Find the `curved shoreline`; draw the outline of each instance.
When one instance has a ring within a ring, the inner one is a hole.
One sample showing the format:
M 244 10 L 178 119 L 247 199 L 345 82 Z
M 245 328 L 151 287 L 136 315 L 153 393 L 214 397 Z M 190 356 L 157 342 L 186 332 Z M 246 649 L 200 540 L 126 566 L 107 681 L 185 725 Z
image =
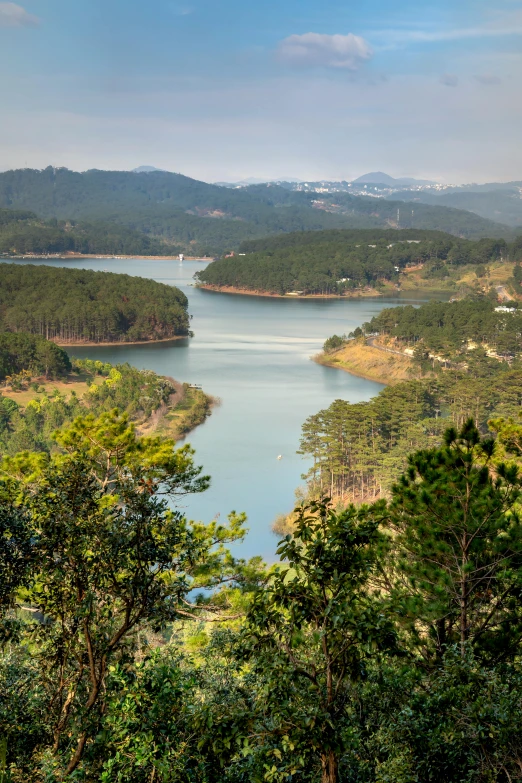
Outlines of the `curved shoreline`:
M 356 372 L 341 365 L 337 362 L 328 361 L 328 360 L 324 358 L 323 354 L 318 354 L 310 358 L 318 364 L 332 368 L 341 370 L 351 375 L 373 382 L 388 386 L 394 385 L 394 382 L 387 379 L 385 380 L 381 377 L 370 376 L 361 372 Z
M 134 346 L 156 344 L 175 341 L 185 339 L 189 339 L 190 335 L 180 335 L 171 337 L 152 340 L 138 341 L 128 342 L 124 341 L 112 342 L 64 342 L 48 338 L 50 341 L 63 348 L 86 347 L 109 347 Z
M 215 286 L 208 284 L 197 284 L 196 287 L 201 290 L 210 291 L 216 293 L 222 293 L 236 295 L 255 296 L 269 298 L 274 298 L 290 300 L 301 299 L 354 299 L 368 297 L 366 298 L 381 297 L 383 294 L 375 289 L 368 289 L 356 294 L 297 294 L 289 293 L 281 295 L 269 292 L 265 292 L 249 289 L 241 289 L 230 286 Z
M 388 386 L 396 385 L 413 379 L 413 364 L 409 356 L 377 348 L 367 342 L 350 341 L 343 347 L 331 354 L 321 353 L 311 358 L 319 364 L 342 370 L 358 377 Z
M 84 259 L 112 261 L 113 260 L 156 260 L 179 261 L 179 255 L 167 256 L 146 256 L 137 254 L 131 255 L 121 255 L 117 256 L 111 255 L 77 254 L 57 255 L 43 255 L 45 256 L 33 255 L 0 256 L 0 259 L 4 259 L 10 261 L 18 261 L 23 260 L 27 261 L 64 260 L 79 260 Z M 213 257 L 192 257 L 184 255 L 184 261 L 190 261 L 211 262 L 216 259 Z

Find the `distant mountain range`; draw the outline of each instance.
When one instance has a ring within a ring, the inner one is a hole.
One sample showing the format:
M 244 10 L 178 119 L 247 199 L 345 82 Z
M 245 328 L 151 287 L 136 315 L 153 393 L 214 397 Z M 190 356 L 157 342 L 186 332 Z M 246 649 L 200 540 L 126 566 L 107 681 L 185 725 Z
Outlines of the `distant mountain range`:
M 302 180 L 291 178 L 266 179 L 251 177 L 249 178 L 234 182 L 226 181 L 215 182 L 214 184 L 222 187 L 235 188 L 246 187 L 250 185 L 279 183 L 286 182 L 294 184 L 301 183 Z
M 508 183 L 492 183 L 481 185 L 469 185 L 446 188 L 442 190 L 397 190 L 389 195 L 388 198 L 436 206 L 446 206 L 470 211 L 484 218 L 504 223 L 511 226 L 522 228 L 522 182 L 517 181 Z
M 414 204 L 344 192 L 336 193 L 299 190 L 299 185 L 283 187 L 275 184 L 255 184 L 237 189 L 210 184 L 177 174 L 155 170 L 134 172 L 93 170 L 81 173 L 50 167 L 44 170 L 17 170 L 0 173 L 0 207 L 32 211 L 45 220 L 94 221 L 117 224 L 176 248 L 183 247 L 187 252 L 213 255 L 239 246 L 242 241 L 289 232 L 341 228 L 396 228 L 399 216 L 399 228 L 434 229 L 469 238 L 478 238 L 486 236 L 511 238 L 513 233 L 507 226 L 466 211 L 442 204 Z
M 383 172 L 371 172 L 351 181 L 354 183 L 359 184 L 381 184 L 393 186 L 402 185 L 402 186 L 411 185 L 433 185 L 437 183 L 429 180 L 421 180 L 407 177 L 399 178 L 395 178 Z
M 136 168 L 132 170 L 132 173 L 151 173 L 155 172 L 166 171 L 163 169 L 159 169 L 155 167 L 151 166 L 144 165 Z

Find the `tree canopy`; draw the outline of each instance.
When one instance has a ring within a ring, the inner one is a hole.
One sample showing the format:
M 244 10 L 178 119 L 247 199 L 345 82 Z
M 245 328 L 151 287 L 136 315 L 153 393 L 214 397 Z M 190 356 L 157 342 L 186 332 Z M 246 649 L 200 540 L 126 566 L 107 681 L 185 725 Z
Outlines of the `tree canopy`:
M 188 300 L 179 289 L 148 279 L 119 274 L 55 267 L 1 263 L 0 268 L 0 329 L 15 332 L 26 332 L 64 343 L 143 341 L 189 335 Z
M 441 230 L 460 236 L 474 238 L 489 236 L 509 238 L 513 232 L 509 227 L 462 210 L 420 204 L 415 206 L 415 214 L 402 202 L 341 194 L 299 193 L 274 185 L 255 186 L 250 188 L 228 188 L 202 182 L 177 174 L 159 171 L 144 173 L 93 170 L 81 173 L 61 168 L 49 167 L 43 170 L 24 169 L 0 173 L 0 207 L 32 211 L 44 219 L 112 223 L 114 233 L 119 225 L 140 233 L 131 240 L 146 247 L 148 242 L 153 246 L 158 239 L 197 253 L 213 255 L 238 246 L 244 240 L 288 232 L 334 228 L 356 228 L 387 227 L 395 222 L 398 208 L 402 210 L 401 224 L 408 228 Z M 80 230 L 87 233 L 91 242 L 95 241 L 94 233 L 87 226 Z M 107 233 L 107 227 L 100 230 Z
M 432 261 L 456 266 L 471 263 L 482 263 L 509 256 L 511 249 L 503 240 L 482 239 L 476 242 L 461 239 L 439 232 L 408 229 L 399 231 L 374 229 L 370 230 L 340 230 L 298 233 L 246 242 L 240 248 L 240 257 L 220 258 L 198 273 L 197 278 L 204 284 L 283 294 L 294 291 L 316 294 L 340 294 L 387 280 L 399 281 L 398 273 L 407 266 Z

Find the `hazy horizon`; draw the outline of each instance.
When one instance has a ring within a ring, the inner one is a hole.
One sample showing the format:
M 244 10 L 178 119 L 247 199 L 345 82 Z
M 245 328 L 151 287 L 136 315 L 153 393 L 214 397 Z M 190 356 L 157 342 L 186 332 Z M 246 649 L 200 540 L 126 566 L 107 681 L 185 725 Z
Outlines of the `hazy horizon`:
M 262 184 L 270 182 L 292 182 L 299 183 L 329 181 L 334 182 L 353 182 L 360 177 L 373 172 L 367 171 L 362 171 L 351 178 L 342 178 L 321 177 L 307 178 L 303 176 L 295 177 L 283 177 L 279 176 L 264 179 L 256 176 L 237 178 L 226 176 L 218 180 L 202 177 L 195 177 L 189 173 L 181 171 L 171 171 L 150 166 L 159 172 L 180 175 L 189 178 L 217 185 L 221 183 L 234 184 Z M 434 178 L 433 182 L 437 184 L 458 186 L 479 185 L 492 183 L 496 184 L 522 181 L 522 176 L 519 180 L 515 178 L 511 180 L 491 179 L 482 181 L 456 182 L 446 182 L 439 178 Z M 102 168 L 98 166 L 94 166 L 84 169 L 72 168 L 68 166 L 53 166 L 53 168 L 66 168 L 77 173 L 86 173 L 90 171 L 96 171 L 138 173 L 148 173 L 134 171 L 141 166 L 136 166 L 130 169 L 120 169 Z M 25 168 L 30 168 L 37 171 L 41 171 L 53 164 L 47 166 L 39 167 L 21 167 L 0 169 L 0 173 L 5 173 L 9 171 L 23 170 Z M 401 178 L 418 178 L 408 174 L 401 174 L 394 176 L 399 182 Z M 389 169 L 382 172 L 394 177 L 389 173 Z
M 96 0 L 72 4 L 63 0 L 24 0 L 20 3 L 0 2 L 0 56 L 6 78 L 1 83 L 0 170 L 62 166 L 74 169 L 130 170 L 145 163 L 207 181 L 238 181 L 252 177 L 269 180 L 282 178 L 280 172 L 302 180 L 351 180 L 369 171 L 383 170 L 392 176 L 434 180 L 450 184 L 522 180 L 521 107 L 517 96 L 522 69 L 522 0 L 498 0 L 494 8 L 484 0 L 438 0 L 422 6 L 412 0 L 397 0 L 392 9 L 385 0 L 371 0 L 350 8 L 339 0 L 324 0 L 320 7 L 310 0 L 248 4 L 235 0 L 225 0 L 219 5 L 211 0 L 151 0 L 146 5 L 136 0 Z

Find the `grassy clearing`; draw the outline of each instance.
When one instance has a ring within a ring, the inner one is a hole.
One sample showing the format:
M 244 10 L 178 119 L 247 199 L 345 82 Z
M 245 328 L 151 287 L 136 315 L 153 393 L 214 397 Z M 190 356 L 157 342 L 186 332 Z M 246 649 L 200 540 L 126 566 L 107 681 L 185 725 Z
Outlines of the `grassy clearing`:
M 1 389 L 2 396 L 10 398 L 17 402 L 22 408 L 26 407 L 28 403 L 44 394 L 52 396 L 56 391 L 65 396 L 66 400 L 70 398 L 73 392 L 80 398 L 86 393 L 92 384 L 101 385 L 105 378 L 99 376 L 94 376 L 86 374 L 71 373 L 65 380 L 46 380 L 42 376 L 41 378 L 33 379 L 32 383 L 38 383 L 38 390 L 30 387 L 19 391 L 13 390 L 8 386 Z
M 176 393 L 172 395 L 170 404 L 163 404 L 146 419 L 135 421 L 140 435 L 160 435 L 178 440 L 183 438 L 210 415 L 212 406 L 217 401 L 199 389 L 192 389 L 186 384 L 176 384 Z M 13 399 L 23 410 L 32 400 L 41 399 L 44 394 L 51 398 L 56 391 L 69 400 L 74 393 L 80 401 L 93 384 L 100 385 L 104 382 L 105 377 L 82 373 L 72 373 L 64 380 L 47 380 L 43 378 L 33 379 L 31 386 L 38 384 L 38 388 L 27 388 L 17 391 L 5 386 L 0 391 L 0 395 Z
M 426 278 L 424 269 L 420 267 L 405 269 L 401 275 L 401 290 L 406 291 L 430 291 L 453 292 L 457 293 L 460 287 L 464 286 L 471 289 L 487 290 L 498 285 L 506 285 L 513 274 L 513 263 L 497 262 L 487 265 L 490 274 L 481 278 L 476 276 L 477 265 L 469 265 L 453 268 L 450 277 L 442 279 Z
M 202 390 L 190 388 L 187 384 L 184 384 L 180 400 L 179 394 L 174 396 L 172 403 L 153 415 L 145 424 L 140 427 L 140 432 L 147 435 L 154 434 L 173 438 L 178 441 L 183 438 L 197 426 L 203 423 L 210 414 L 212 406 L 216 401 L 210 396 L 205 394 Z

